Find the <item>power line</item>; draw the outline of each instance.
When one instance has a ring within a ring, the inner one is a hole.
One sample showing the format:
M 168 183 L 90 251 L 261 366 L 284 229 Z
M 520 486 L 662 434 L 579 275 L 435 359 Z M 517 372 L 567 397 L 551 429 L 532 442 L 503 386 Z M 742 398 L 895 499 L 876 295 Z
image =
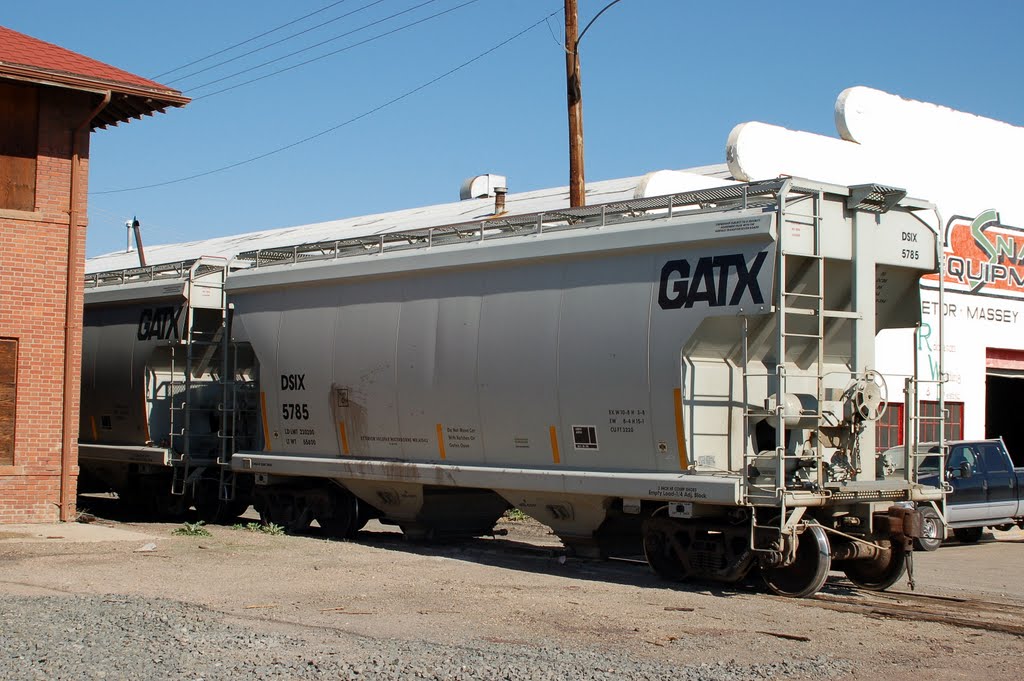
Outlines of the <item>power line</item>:
M 545 22 L 548 28 L 550 34 L 556 45 L 557 45 L 564 50 L 564 42 L 559 40 L 556 36 L 550 24 L 550 20 L 546 20 Z
M 375 0 L 368 4 L 346 13 L 298 32 L 230 58 L 216 63 L 168 81 L 167 84 L 172 84 L 206 72 L 270 48 L 287 41 L 370 8 L 386 0 Z M 292 54 L 296 54 L 311 49 L 323 43 L 319 43 Z
M 193 101 L 204 99 L 295 69 L 354 48 L 412 27 L 475 3 L 480 0 L 468 0 L 463 3 L 362 41 L 252 79 L 209 93 L 193 97 Z M 190 92 L 230 79 L 291 57 L 366 29 L 433 3 L 438 0 L 427 0 L 418 5 L 365 25 L 311 46 L 220 78 L 192 87 Z
M 154 80 L 161 77 L 189 67 L 211 58 L 219 55 L 251 42 L 301 21 L 347 1 L 348 0 L 336 0 L 336 1 L 310 13 L 257 35 L 227 47 L 185 64 L 164 72 L 153 77 Z
M 531 31 L 562 11 L 560 8 L 485 51 L 442 74 L 398 96 L 343 122 L 304 138 L 283 146 L 243 160 L 210 170 L 171 180 L 145 185 L 120 189 L 90 192 L 91 195 L 103 195 L 142 190 L 171 185 L 211 175 L 248 164 L 288 150 L 316 139 L 370 116 L 411 96 L 431 86 L 476 62 Z

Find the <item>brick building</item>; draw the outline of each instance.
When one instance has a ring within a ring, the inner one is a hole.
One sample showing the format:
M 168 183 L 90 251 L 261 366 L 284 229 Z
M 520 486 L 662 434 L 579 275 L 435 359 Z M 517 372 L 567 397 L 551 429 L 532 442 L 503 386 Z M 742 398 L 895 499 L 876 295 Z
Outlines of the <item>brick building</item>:
M 89 143 L 91 132 L 188 103 L 180 92 L 49 43 L 0 27 L 0 350 L 0 523 L 69 521 L 74 514 L 77 473 L 77 444 L 82 305 Z

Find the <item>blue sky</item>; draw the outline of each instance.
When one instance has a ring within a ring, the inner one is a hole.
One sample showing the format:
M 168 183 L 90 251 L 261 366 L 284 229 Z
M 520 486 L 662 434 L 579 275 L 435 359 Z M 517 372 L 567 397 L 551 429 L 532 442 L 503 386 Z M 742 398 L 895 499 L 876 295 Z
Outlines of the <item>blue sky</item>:
M 146 243 L 166 243 L 453 201 L 464 178 L 487 171 L 507 175 L 511 192 L 566 185 L 568 172 L 561 0 L 361 0 L 346 0 L 314 16 L 193 67 L 156 78 L 195 97 L 421 20 L 417 25 L 276 76 L 191 103 L 188 107 L 93 134 L 91 157 L 88 256 L 125 248 L 124 220 L 138 214 Z M 692 2 L 684 0 L 621 0 L 596 22 L 581 44 L 587 180 L 599 180 L 724 161 L 725 138 L 734 125 L 753 119 L 834 136 L 832 110 L 837 94 L 851 85 L 865 85 L 1024 126 L 1024 52 L 1019 49 L 1024 3 L 1013 1 L 851 2 Z M 172 2 L 42 0 L 5 4 L 0 24 L 150 78 L 330 5 L 332 1 L 176 0 Z M 532 25 L 526 33 L 453 74 L 393 104 L 309 142 L 255 162 L 193 180 L 137 191 L 102 193 L 199 174 L 280 148 L 369 112 L 497 46 Z M 405 11 L 411 11 L 305 53 L 203 89 L 196 86 Z M 355 10 L 360 11 L 291 40 L 183 80 L 176 78 Z M 580 25 L 585 25 L 609 0 L 580 0 Z

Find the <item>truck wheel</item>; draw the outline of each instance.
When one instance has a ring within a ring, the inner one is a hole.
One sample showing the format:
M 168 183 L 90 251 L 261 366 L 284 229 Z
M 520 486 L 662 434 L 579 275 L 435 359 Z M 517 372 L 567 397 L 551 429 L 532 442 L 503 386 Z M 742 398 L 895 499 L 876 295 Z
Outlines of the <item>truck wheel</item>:
M 904 575 L 906 568 L 906 552 L 902 545 L 892 543 L 887 540 L 878 543 L 883 546 L 888 545 L 888 550 L 879 552 L 876 558 L 868 560 L 855 560 L 843 562 L 843 570 L 849 580 L 859 587 L 870 590 L 881 591 L 886 589 L 896 583 Z
M 796 537 L 797 543 L 795 562 L 785 567 L 762 568 L 762 577 L 769 589 L 776 594 L 791 597 L 805 597 L 813 595 L 824 585 L 831 567 L 830 546 L 825 530 L 815 525 L 809 525 L 804 532 Z
M 982 536 L 984 528 L 978 527 L 974 527 L 970 528 L 962 528 L 954 530 L 954 535 L 958 541 L 965 544 L 978 542 Z
M 937 550 L 941 545 L 945 537 L 945 527 L 939 514 L 931 507 L 922 509 L 921 513 L 923 521 L 922 526 L 923 536 L 914 539 L 914 545 L 917 550 L 929 552 Z

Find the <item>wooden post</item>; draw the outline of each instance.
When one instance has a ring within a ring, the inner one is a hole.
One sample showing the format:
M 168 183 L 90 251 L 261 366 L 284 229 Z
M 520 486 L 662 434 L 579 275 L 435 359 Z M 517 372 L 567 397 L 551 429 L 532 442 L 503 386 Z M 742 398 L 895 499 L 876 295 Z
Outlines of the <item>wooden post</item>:
M 570 171 L 569 190 L 571 207 L 581 207 L 586 205 L 585 190 L 584 155 L 581 84 L 580 77 L 580 63 L 578 51 L 578 23 L 577 0 L 565 0 L 565 37 L 569 139 L 569 163 Z

